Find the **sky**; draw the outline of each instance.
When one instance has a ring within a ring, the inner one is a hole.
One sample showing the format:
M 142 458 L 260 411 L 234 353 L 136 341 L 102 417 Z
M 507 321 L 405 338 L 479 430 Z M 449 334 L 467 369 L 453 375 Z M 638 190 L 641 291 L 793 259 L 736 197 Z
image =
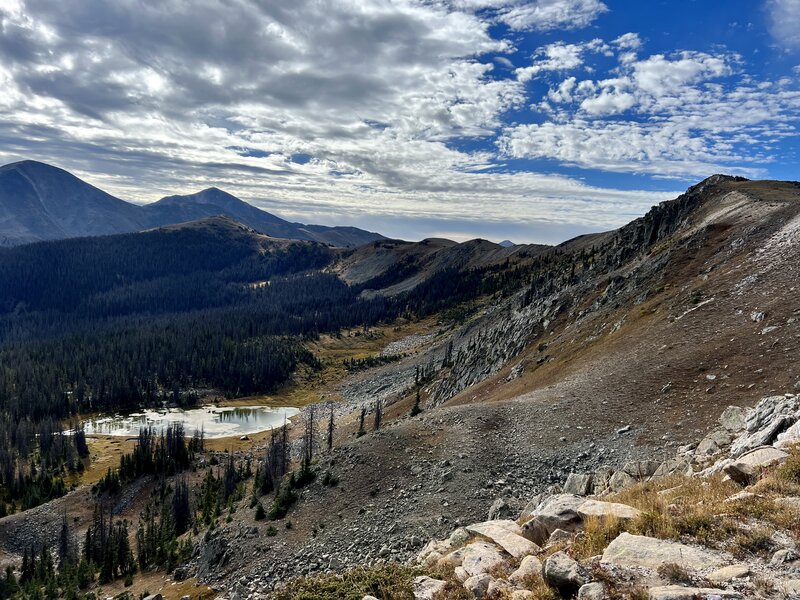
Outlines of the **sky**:
M 799 179 L 800 71 L 800 0 L 295 0 L 286 3 L 273 0 L 0 0 L 0 164 L 28 158 L 60 166 L 120 198 L 139 203 L 216 186 L 285 218 L 309 223 L 353 225 L 401 238 L 449 237 L 555 243 L 579 234 L 618 227 L 715 172 L 756 178 Z

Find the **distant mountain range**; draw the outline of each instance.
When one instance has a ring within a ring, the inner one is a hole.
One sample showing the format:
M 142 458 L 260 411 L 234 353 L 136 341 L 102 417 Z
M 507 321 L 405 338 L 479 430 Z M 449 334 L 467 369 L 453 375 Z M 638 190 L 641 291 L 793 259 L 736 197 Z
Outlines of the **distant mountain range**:
M 386 238 L 379 234 L 352 227 L 330 227 L 289 222 L 213 187 L 194 194 L 169 196 L 151 204 L 140 206 L 117 198 L 89 184 L 60 168 L 34 161 L 22 161 L 0 167 L 0 246 L 12 246 L 39 241 L 134 232 L 218 216 L 227 217 L 272 237 L 312 241 L 339 247 L 353 247 Z

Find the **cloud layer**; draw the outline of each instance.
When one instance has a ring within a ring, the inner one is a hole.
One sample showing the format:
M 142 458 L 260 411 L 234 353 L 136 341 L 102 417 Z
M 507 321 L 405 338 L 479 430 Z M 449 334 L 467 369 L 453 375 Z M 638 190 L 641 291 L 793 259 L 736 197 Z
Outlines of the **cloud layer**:
M 617 226 L 673 193 L 614 189 L 589 184 L 559 168 L 565 165 L 619 172 L 696 178 L 721 169 L 757 175 L 770 160 L 770 143 L 792 134 L 799 109 L 796 88 L 786 82 L 750 81 L 739 55 L 688 50 L 647 56 L 639 35 L 633 32 L 604 41 L 593 32 L 582 41 L 554 41 L 527 55 L 518 49 L 522 36 L 550 36 L 587 29 L 611 9 L 599 0 L 298 0 L 294 2 L 145 0 L 58 2 L 53 0 L 4 0 L 0 8 L 0 159 L 38 158 L 69 168 L 128 200 L 149 201 L 162 195 L 216 185 L 286 216 L 306 221 L 380 223 L 387 234 L 418 237 L 411 224 L 423 214 L 444 231 L 448 223 L 485 222 L 493 232 L 503 223 L 538 224 L 529 239 L 541 239 L 542 223 L 573 232 Z M 553 161 L 551 167 L 517 166 L 527 160 Z M 612 61 L 602 78 L 593 63 Z

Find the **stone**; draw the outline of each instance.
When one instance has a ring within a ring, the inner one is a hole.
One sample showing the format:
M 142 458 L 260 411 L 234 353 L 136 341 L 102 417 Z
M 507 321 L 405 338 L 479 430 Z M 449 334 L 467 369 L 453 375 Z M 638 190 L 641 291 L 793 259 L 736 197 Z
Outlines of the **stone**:
M 487 598 L 501 598 L 505 597 L 513 591 L 513 587 L 505 581 L 498 579 L 494 579 L 489 585 L 487 592 Z
M 526 590 L 517 590 L 511 593 L 511 600 L 536 600 L 536 596 L 533 592 Z
M 677 585 L 669 585 L 650 588 L 649 595 L 649 600 L 719 600 L 726 599 L 728 600 L 741 599 L 742 595 L 737 592 L 712 588 L 707 588 L 685 587 Z
M 725 561 L 715 553 L 676 542 L 635 535 L 623 532 L 609 544 L 602 556 L 601 562 L 618 566 L 634 566 L 655 569 L 666 563 L 674 563 L 686 568 L 699 569 L 712 569 L 722 567 Z
M 379 600 L 375 596 L 367 595 L 363 597 L 362 600 Z
M 779 550 L 774 553 L 770 560 L 770 564 L 776 566 L 795 561 L 799 558 L 798 554 L 793 550 L 788 548 L 784 548 Z
M 745 411 L 743 408 L 731 405 L 726 408 L 718 419 L 719 425 L 729 432 L 736 433 L 744 430 L 746 426 Z
M 467 530 L 463 527 L 459 527 L 451 533 L 447 541 L 451 548 L 458 548 L 464 546 L 469 541 L 471 536 Z
M 771 446 L 763 446 L 749 451 L 739 456 L 734 462 L 727 464 L 723 467 L 723 471 L 735 481 L 743 485 L 749 485 L 758 480 L 762 469 L 785 461 L 790 456 L 785 452 Z
M 495 568 L 505 564 L 505 560 L 499 550 L 492 544 L 485 542 L 478 541 L 467 545 L 463 550 L 463 555 L 461 565 L 467 573 L 471 576 L 477 575 L 488 572 Z
M 619 492 L 636 483 L 636 479 L 624 471 L 616 471 L 609 480 L 608 489 L 614 492 Z
M 667 460 L 661 463 L 652 476 L 653 479 L 661 478 L 676 474 L 692 475 L 692 470 L 691 463 L 687 457 L 683 456 Z
M 778 435 L 774 444 L 775 447 L 782 448 L 790 447 L 800 442 L 800 421 L 797 421 L 783 432 Z
M 505 519 L 514 515 L 514 511 L 509 503 L 503 497 L 497 497 L 489 509 L 488 516 L 488 520 Z
M 447 582 L 426 576 L 418 576 L 413 580 L 412 589 L 415 600 L 433 600 L 434 596 L 445 588 Z
M 695 451 L 698 456 L 705 457 L 709 457 L 719 453 L 732 442 L 733 438 L 730 432 L 723 428 L 711 431 L 698 445 Z
M 577 596 L 578 600 L 604 600 L 607 598 L 603 584 L 598 582 L 594 582 L 592 583 L 588 583 L 580 587 Z
M 587 517 L 604 518 L 614 518 L 623 521 L 633 520 L 642 514 L 640 510 L 625 504 L 592 500 L 587 500 L 575 510 L 584 521 Z
M 779 507 L 800 512 L 800 498 L 796 497 L 782 497 L 773 499 L 774 504 Z
M 163 600 L 163 598 L 161 594 L 152 594 L 154 595 L 149 595 L 144 597 L 143 600 Z
M 607 491 L 609 487 L 609 481 L 614 472 L 613 468 L 606 466 L 600 466 L 595 472 L 593 476 L 593 492 L 595 495 L 599 495 Z
M 624 465 L 622 471 L 623 471 L 638 481 L 646 479 L 653 475 L 660 464 L 658 462 L 651 460 L 641 460 L 639 461 L 630 461 Z
M 461 583 L 467 580 L 470 576 L 463 567 L 459 566 L 454 569 L 454 578 Z
M 551 533 L 546 545 L 548 547 L 558 544 L 566 542 L 571 542 L 573 537 L 572 533 L 565 531 L 561 529 L 557 529 Z
M 541 549 L 539 546 L 522 536 L 522 528 L 513 521 L 505 520 L 483 522 L 471 525 L 466 528 L 470 533 L 487 538 L 505 550 L 507 553 L 516 558 L 521 558 L 531 554 L 538 553 Z
M 764 398 L 745 417 L 745 432 L 734 441 L 731 447 L 731 455 L 735 458 L 754 448 L 772 444 L 780 433 L 784 432 L 798 420 L 798 411 L 800 407 L 797 397 L 790 395 L 786 396 L 775 396 Z
M 491 582 L 492 584 L 493 578 L 487 574 L 480 574 L 469 578 L 465 581 L 463 583 L 464 588 L 472 597 L 477 599 L 484 598 L 487 594 Z
M 564 485 L 564 493 L 582 496 L 589 495 L 592 489 L 593 479 L 592 474 L 586 474 L 570 473 Z
M 716 570 L 709 574 L 707 578 L 711 583 L 718 584 L 728 583 L 732 580 L 747 577 L 751 572 L 749 565 L 743 564 L 737 564 L 724 567 Z
M 556 529 L 562 529 L 566 531 L 573 531 L 579 528 L 581 524 L 581 519 L 575 510 L 586 500 L 582 497 L 570 494 L 558 494 L 550 497 L 540 504 L 534 512 L 533 518 L 543 524 L 548 534 L 541 543 L 544 543 L 551 533 Z
M 542 573 L 542 563 L 536 556 L 526 556 L 521 562 L 519 567 L 508 577 L 508 581 L 513 585 L 517 586 L 521 586 L 525 583 L 525 579 L 539 575 Z
M 574 560 L 564 552 L 560 551 L 553 554 L 546 559 L 543 566 L 543 577 L 546 583 L 552 587 L 556 588 L 563 596 L 570 597 L 577 593 L 581 586 L 588 583 L 589 578 L 587 572 Z

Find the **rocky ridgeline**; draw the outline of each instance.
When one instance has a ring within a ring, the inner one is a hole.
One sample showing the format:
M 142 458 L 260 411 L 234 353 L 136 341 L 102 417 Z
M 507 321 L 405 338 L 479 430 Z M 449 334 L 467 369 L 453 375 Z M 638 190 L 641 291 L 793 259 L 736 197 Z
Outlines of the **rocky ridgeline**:
M 791 457 L 791 447 L 800 442 L 800 396 L 789 395 L 764 398 L 753 410 L 730 407 L 723 412 L 718 426 L 697 445 L 680 447 L 674 457 L 659 463 L 651 461 L 632 461 L 619 470 L 604 467 L 588 474 L 571 473 L 562 488 L 534 497 L 514 521 L 503 517 L 502 503 L 493 504 L 487 521 L 457 528 L 447 539 L 430 541 L 416 558 L 418 563 L 439 572 L 453 573 L 450 581 L 423 576 L 414 580 L 414 596 L 420 600 L 448 598 L 447 590 L 457 580 L 472 598 L 510 598 L 514 600 L 535 600 L 546 597 L 535 590 L 536 582 L 563 598 L 598 599 L 618 597 L 622 585 L 631 598 L 648 597 L 652 600 L 800 597 L 800 556 L 792 533 L 771 526 L 769 540 L 761 544 L 766 548 L 778 548 L 768 556 L 732 554 L 720 548 L 703 545 L 685 535 L 679 541 L 628 533 L 625 526 L 643 518 L 643 511 L 628 504 L 609 500 L 609 496 L 632 490 L 631 486 L 645 481 L 677 483 L 676 487 L 656 490 L 658 497 L 679 497 L 681 482 L 699 482 L 703 486 L 739 484 L 742 488 L 721 501 L 725 506 L 770 496 L 768 500 L 800 521 L 800 497 L 788 495 L 776 485 L 759 487 L 758 482 Z M 592 523 L 613 522 L 620 529 L 596 556 L 574 559 L 572 549 L 584 543 Z M 754 520 L 742 518 L 745 532 L 758 527 Z

